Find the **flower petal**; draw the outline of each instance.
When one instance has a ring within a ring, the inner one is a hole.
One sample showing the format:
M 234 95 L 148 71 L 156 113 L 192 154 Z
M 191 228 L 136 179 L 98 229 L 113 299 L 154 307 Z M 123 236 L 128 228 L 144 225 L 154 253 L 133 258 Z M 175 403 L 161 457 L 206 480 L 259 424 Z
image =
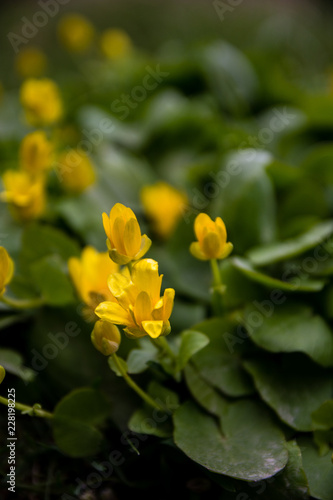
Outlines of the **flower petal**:
M 120 217 L 117 217 L 111 227 L 112 240 L 114 244 L 114 248 L 118 251 L 117 252 L 123 255 L 127 255 L 126 254 L 124 243 L 124 233 L 125 225 L 126 223 L 124 219 Z
M 146 254 L 150 247 L 152 243 L 152 241 L 144 233 L 141 238 L 141 244 L 139 252 L 134 256 L 135 260 L 139 260 L 140 259 Z
M 125 249 L 125 253 L 129 256 L 135 256 L 139 252 L 141 245 L 141 234 L 140 227 L 136 219 L 132 218 L 126 223 L 123 236 L 123 240 Z
M 192 242 L 190 246 L 190 251 L 192 255 L 196 258 L 200 260 L 206 260 L 210 259 L 202 252 L 199 242 Z
M 144 291 L 143 291 L 138 294 L 138 295 L 135 302 L 134 309 L 135 320 L 139 327 L 141 326 L 142 322 L 146 321 L 151 319 L 152 307 L 150 298 L 148 294 Z
M 217 258 L 219 259 L 223 259 L 229 256 L 233 249 L 233 244 L 229 242 L 223 247 L 223 248 L 222 252 L 219 254 Z
M 163 314 L 163 321 L 166 322 L 170 317 L 172 312 L 174 301 L 175 294 L 175 290 L 171 288 L 169 288 L 164 291 L 164 295 L 163 297 L 164 301 Z
M 132 322 L 128 312 L 123 309 L 119 304 L 114 302 L 107 301 L 99 304 L 95 310 L 96 315 L 103 320 L 108 321 L 114 324 L 130 326 Z
M 151 338 L 155 338 L 159 337 L 162 333 L 163 329 L 163 321 L 143 321 L 142 324 L 144 330 Z
M 112 247 L 114 246 L 112 239 L 110 225 L 110 220 L 107 214 L 104 212 L 102 215 L 103 222 L 103 226 L 106 234 L 111 243 Z
M 132 280 L 138 289 L 142 291 L 146 291 L 149 295 L 151 299 L 153 306 L 160 298 L 160 291 L 162 279 L 162 274 L 160 277 L 158 274 L 158 264 L 155 260 L 151 259 L 144 259 L 139 261 L 133 265 L 132 276 Z
M 208 232 L 204 238 L 201 245 L 203 253 L 209 258 L 216 258 L 219 254 L 222 245 L 217 233 L 213 232 Z
M 226 227 L 221 217 L 217 217 L 215 220 L 215 224 L 217 232 L 223 244 L 226 243 L 227 239 L 227 234 Z
M 205 228 L 210 228 L 208 229 L 214 230 L 214 223 L 210 217 L 206 214 L 204 213 L 200 213 L 196 218 L 194 224 L 194 230 L 197 238 L 199 242 L 202 240 L 204 235 L 203 232 Z

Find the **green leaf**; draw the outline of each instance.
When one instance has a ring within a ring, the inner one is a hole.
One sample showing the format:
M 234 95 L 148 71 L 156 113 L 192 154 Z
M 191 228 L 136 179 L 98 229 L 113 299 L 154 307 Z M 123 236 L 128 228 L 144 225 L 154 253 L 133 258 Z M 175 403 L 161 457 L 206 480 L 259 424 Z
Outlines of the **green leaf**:
M 179 407 L 179 397 L 177 393 L 163 386 L 157 382 L 153 380 L 149 385 L 147 391 L 150 396 L 159 403 L 170 411 L 174 411 L 175 409 Z
M 75 301 L 72 285 L 66 273 L 67 269 L 58 255 L 49 255 L 32 264 L 30 268 L 31 276 L 34 283 L 41 293 L 42 297 L 47 304 L 55 306 L 62 306 Z
M 136 374 L 141 373 L 149 367 L 148 362 L 157 360 L 157 350 L 153 351 L 150 351 L 142 349 L 132 349 L 130 352 L 128 357 L 126 361 L 128 373 L 131 374 Z
M 322 290 L 326 282 L 323 280 L 313 280 L 305 278 L 295 277 L 291 278 L 287 281 L 280 281 L 282 280 L 270 276 L 255 269 L 247 259 L 236 257 L 229 259 L 233 266 L 254 282 L 259 283 L 268 288 L 282 290 L 290 292 L 313 292 Z
M 269 245 L 256 248 L 250 250 L 247 255 L 250 260 L 254 265 L 263 266 L 285 260 L 300 255 L 324 242 L 333 232 L 333 221 L 326 221 L 315 226 L 305 233 L 295 238 L 287 240 L 283 242 L 275 243 Z
M 130 420 L 128 424 L 129 429 L 134 432 L 142 434 L 154 435 L 161 438 L 166 438 L 172 436 L 172 424 L 167 414 L 162 415 L 158 417 L 158 420 L 153 418 L 152 411 L 146 408 L 144 409 L 140 409 L 135 411 Z
M 10 349 L 0 349 L 0 365 L 2 365 L 7 372 L 17 376 L 26 382 L 29 382 L 33 380 L 35 376 L 35 372 L 31 369 L 23 365 L 23 359 L 22 355 L 15 351 Z
M 319 316 L 313 315 L 312 311 L 309 307 L 301 305 L 286 305 L 274 306 L 273 302 L 266 300 L 257 303 L 247 309 L 244 314 L 244 323 L 249 333 L 251 339 L 260 347 L 272 352 L 302 352 L 306 354 L 316 362 L 325 367 L 333 366 L 333 333 L 324 320 Z
M 118 367 L 114 360 L 113 356 L 109 356 L 108 359 L 108 363 L 111 370 L 118 376 L 122 376 L 122 373 L 120 372 Z M 128 372 L 128 368 L 127 364 L 125 360 L 118 356 L 117 357 L 119 362 L 125 372 Z
M 276 227 L 276 205 L 272 182 L 265 170 L 266 166 L 272 161 L 271 155 L 266 151 L 255 149 L 246 149 L 228 155 L 224 160 L 222 169 L 212 179 L 219 189 L 219 195 L 212 202 L 212 213 L 214 217 L 221 216 L 225 222 L 228 232 L 228 239 L 233 243 L 236 252 L 241 253 L 254 246 L 271 242 L 275 239 Z
M 27 267 L 34 262 L 39 260 L 44 257 L 52 255 L 56 255 L 66 263 L 71 256 L 80 256 L 80 249 L 77 243 L 59 230 L 49 226 L 39 224 L 35 223 L 28 226 L 24 232 L 22 238 L 22 250 L 20 256 L 20 261 L 22 268 Z
M 311 415 L 323 402 L 330 398 L 332 391 L 332 380 L 328 373 L 305 358 L 291 357 L 289 356 L 279 363 L 272 361 L 247 361 L 243 365 L 253 378 L 254 383 L 262 399 L 276 412 L 280 419 L 291 427 L 300 431 L 312 431 L 315 427 L 312 421 Z
M 176 371 L 181 371 L 186 365 L 193 355 L 205 347 L 209 342 L 209 338 L 204 334 L 194 330 L 185 330 L 181 335 L 181 342 L 179 350 L 177 357 L 177 366 Z
M 198 370 L 189 364 L 185 368 L 185 377 L 187 385 L 193 397 L 201 406 L 214 415 L 219 415 L 223 414 L 226 409 L 227 405 L 227 400 L 213 388 L 213 386 L 206 382 L 200 374 Z
M 199 410 L 197 406 L 190 402 L 184 404 L 174 413 L 174 423 L 175 427 L 174 436 L 175 442 L 180 449 L 191 459 L 210 470 L 217 473 L 248 481 L 258 481 L 272 476 L 284 468 L 288 460 L 288 456 L 282 432 L 275 425 L 262 405 L 251 401 L 244 400 L 229 405 L 226 412 L 220 416 L 224 435 L 222 435 L 219 427 L 214 418 Z
M 228 395 L 236 397 L 252 393 L 253 387 L 250 379 L 244 371 L 240 362 L 241 348 L 239 343 L 231 352 L 229 345 L 229 338 L 235 329 L 235 324 L 224 319 L 218 318 L 212 318 L 192 327 L 197 331 L 204 333 L 209 338 L 210 343 L 199 352 L 193 356 L 192 361 L 194 365 L 198 370 L 203 378 L 212 385 Z
M 333 496 L 333 467 L 331 457 L 331 453 L 329 453 L 324 456 L 320 456 L 316 448 L 310 438 L 306 437 L 302 437 L 297 440 L 302 453 L 303 465 L 309 484 L 311 497 L 320 500 L 332 500 Z
M 313 423 L 316 429 L 326 430 L 333 429 L 333 400 L 331 399 L 324 402 L 317 410 L 312 413 L 312 417 Z
M 94 455 L 99 451 L 103 438 L 102 434 L 96 429 L 96 426 L 102 424 L 109 413 L 109 406 L 105 399 L 98 391 L 88 388 L 77 389 L 64 397 L 57 405 L 54 411 L 52 422 L 54 439 L 57 445 L 63 452 L 72 457 L 81 457 Z

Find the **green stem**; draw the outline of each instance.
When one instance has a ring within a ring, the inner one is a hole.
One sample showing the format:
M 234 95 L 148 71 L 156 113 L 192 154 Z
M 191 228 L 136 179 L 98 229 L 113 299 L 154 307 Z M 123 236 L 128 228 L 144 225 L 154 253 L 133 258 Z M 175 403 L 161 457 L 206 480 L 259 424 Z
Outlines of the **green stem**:
M 43 305 L 44 304 L 44 300 L 40 298 L 32 299 L 25 299 L 21 300 L 8 297 L 4 296 L 0 296 L 0 300 L 7 305 L 15 309 L 29 309 L 39 307 Z
M 36 405 L 32 407 L 19 403 L 15 402 L 15 409 L 16 409 L 29 414 L 32 416 L 36 416 L 46 418 L 51 418 L 53 417 L 52 413 L 46 411 L 38 407 L 40 405 Z M 0 396 L 0 403 L 4 404 L 4 405 L 8 406 L 8 399 L 4 398 L 5 397 Z
M 155 339 L 150 338 L 151 341 L 154 346 L 158 348 L 161 352 L 167 354 L 171 359 L 175 361 L 177 360 L 177 356 L 175 354 L 172 350 L 168 342 L 165 337 L 159 337 Z
M 214 287 L 218 287 L 222 286 L 222 282 L 221 275 L 217 260 L 215 259 L 210 259 L 211 266 L 213 275 L 214 283 Z
M 154 408 L 160 410 L 165 411 L 166 409 L 154 401 L 144 390 L 139 387 L 124 369 L 120 362 L 116 353 L 114 353 L 111 355 L 119 371 L 126 382 L 144 401 Z
M 127 267 L 131 276 L 132 273 L 132 265 L 133 267 L 132 261 L 131 261 L 127 263 Z

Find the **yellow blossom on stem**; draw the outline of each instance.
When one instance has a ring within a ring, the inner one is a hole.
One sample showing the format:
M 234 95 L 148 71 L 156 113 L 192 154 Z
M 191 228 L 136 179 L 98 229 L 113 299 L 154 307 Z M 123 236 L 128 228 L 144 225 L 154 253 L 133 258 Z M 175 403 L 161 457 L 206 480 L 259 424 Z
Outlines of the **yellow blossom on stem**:
M 94 168 L 89 156 L 86 153 L 72 149 L 70 150 L 60 156 L 57 163 L 57 170 L 60 182 L 61 182 L 65 190 L 74 194 L 79 194 L 95 183 L 96 179 L 96 176 Z
M 108 252 L 99 252 L 91 246 L 87 246 L 82 250 L 81 257 L 71 257 L 68 262 L 69 273 L 79 296 L 86 305 L 88 309 L 86 311 L 88 319 L 88 312 L 92 312 L 99 303 L 103 301 L 116 301 L 109 289 L 107 285 L 107 281 L 109 276 L 114 273 L 119 272 L 119 266 L 112 261 L 109 257 Z
M 5 190 L 0 195 L 0 200 L 7 202 L 14 217 L 21 221 L 25 221 L 37 218 L 42 215 L 45 209 L 46 201 L 44 179 L 44 175 L 32 176 L 27 171 L 22 171 L 8 170 L 3 174 L 2 179 Z
M 20 150 L 20 165 L 22 169 L 33 174 L 38 174 L 44 171 L 50 167 L 52 163 L 52 144 L 48 140 L 44 131 L 35 131 L 25 136 L 21 143 Z
M 61 42 L 67 50 L 78 53 L 87 51 L 91 45 L 93 41 L 95 33 L 94 27 L 86 17 L 76 13 L 74 14 L 67 14 L 61 19 L 58 25 L 58 36 Z
M 186 193 L 177 189 L 163 181 L 160 181 L 153 185 L 147 186 L 144 187 L 141 192 L 141 200 L 146 214 L 152 221 L 155 232 L 163 238 L 167 238 L 173 231 L 177 223 L 181 217 L 188 200 Z
M 151 240 L 145 235 L 141 235 L 141 230 L 135 215 L 131 209 L 117 202 L 112 208 L 109 216 L 103 212 L 103 224 L 107 237 L 107 242 L 110 258 L 115 262 L 121 265 L 125 265 L 132 261 L 138 260 L 144 256 L 151 246 Z
M 59 92 L 58 87 L 55 82 L 47 78 L 41 79 L 34 79 L 30 78 L 23 83 L 22 85 L 20 94 L 21 102 L 25 110 L 27 120 L 30 124 L 35 126 L 42 125 L 49 125 L 55 123 L 61 118 L 63 111 L 62 101 Z
M 47 58 L 43 51 L 36 47 L 26 47 L 21 50 L 17 55 L 15 61 L 15 68 L 18 74 L 23 78 L 38 77 L 42 76 L 45 72 L 47 65 Z
M 226 258 L 231 252 L 233 248 L 233 244 L 227 241 L 227 234 L 225 225 L 223 221 L 220 217 L 216 217 L 215 222 L 205 213 L 201 213 L 195 218 L 194 229 L 198 241 L 191 244 L 190 249 L 193 256 L 201 260 L 220 259 Z
M 172 288 L 164 290 L 164 295 L 160 297 L 162 277 L 158 273 L 158 263 L 151 259 L 143 259 L 133 265 L 131 276 L 125 276 L 119 273 L 114 274 L 109 277 L 108 284 L 111 291 L 117 302 L 103 302 L 96 308 L 95 312 L 98 317 L 113 324 L 121 325 L 125 327 L 124 331 L 128 337 L 137 338 L 148 335 L 154 339 L 169 334 L 171 330 L 169 319 L 172 312 L 175 292 Z
M 103 355 L 109 356 L 117 351 L 119 347 L 121 339 L 120 333 L 118 327 L 106 321 L 98 320 L 95 324 L 91 337 L 92 342 L 95 348 L 100 351 Z
M 1 246 L 0 249 L 0 296 L 4 293 L 5 289 L 5 286 L 11 281 L 14 271 L 14 264 L 7 251 L 4 247 Z
M 132 50 L 132 43 L 130 38 L 127 33 L 122 30 L 118 29 L 108 29 L 102 33 L 100 40 L 100 44 L 102 52 L 108 59 L 113 60 L 118 60 L 123 58 L 130 54 Z

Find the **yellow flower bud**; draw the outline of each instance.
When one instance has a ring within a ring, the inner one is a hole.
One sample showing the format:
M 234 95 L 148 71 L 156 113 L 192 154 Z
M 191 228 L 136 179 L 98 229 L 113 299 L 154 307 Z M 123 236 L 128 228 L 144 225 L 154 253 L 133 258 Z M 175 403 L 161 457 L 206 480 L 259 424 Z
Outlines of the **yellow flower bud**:
M 62 154 L 59 159 L 58 164 L 59 178 L 65 190 L 73 194 L 77 194 L 82 192 L 95 183 L 96 179 L 95 171 L 91 161 L 87 154 L 72 149 L 67 152 Z
M 113 324 L 100 320 L 98 320 L 95 324 L 94 328 L 91 335 L 91 339 L 93 344 L 95 348 L 103 354 L 109 356 L 117 351 L 119 347 L 121 339 L 120 333 L 118 328 Z
M 124 331 L 129 338 L 137 338 L 148 335 L 152 338 L 155 338 L 169 334 L 171 330 L 169 319 L 171 315 L 173 307 L 175 291 L 170 288 L 165 290 L 163 296 L 160 297 L 162 278 L 158 273 L 158 263 L 151 259 L 143 259 L 133 265 L 131 276 L 118 273 L 113 274 L 109 277 L 108 284 L 109 288 L 116 300 L 112 302 L 102 302 L 95 310 L 96 315 L 103 320 L 113 324 L 122 325 L 126 327 Z
M 29 79 L 24 82 L 22 86 L 20 95 L 22 104 L 25 110 L 27 121 L 32 125 L 49 125 L 55 123 L 61 118 L 63 111 L 63 107 L 58 88 L 55 82 L 47 78 L 38 80 L 36 79 Z
M 23 78 L 38 77 L 42 76 L 45 72 L 47 65 L 47 59 L 45 55 L 39 48 L 35 47 L 28 47 L 21 50 L 16 57 L 15 62 L 15 68 L 18 74 Z
M 175 188 L 165 182 L 160 181 L 153 185 L 144 187 L 141 192 L 141 198 L 146 214 L 153 222 L 153 227 L 156 233 L 163 238 L 167 238 L 173 231 L 178 222 L 181 217 L 188 200 L 186 193 Z
M 36 218 L 43 214 L 46 202 L 44 180 L 44 176 L 31 176 L 27 171 L 20 171 L 8 170 L 3 175 L 2 180 L 5 188 L 4 192 L 0 193 L 0 200 L 7 202 L 14 217 L 21 221 L 25 221 Z
M 11 281 L 14 271 L 14 264 L 8 253 L 5 248 L 1 246 L 0 249 L 0 296 L 4 293 L 5 289 L 5 286 Z
M 107 281 L 109 276 L 114 273 L 119 272 L 119 266 L 112 261 L 109 257 L 108 252 L 100 253 L 91 246 L 87 246 L 82 251 L 80 258 L 74 257 L 70 258 L 68 262 L 68 267 L 70 276 L 79 295 L 82 300 L 87 306 L 85 313 L 87 319 L 97 319 L 93 312 L 97 305 L 103 301 L 116 301 L 109 289 L 107 285 Z
M 220 217 L 216 217 L 215 222 L 205 213 L 200 213 L 195 220 L 194 229 L 198 241 L 191 244 L 190 249 L 193 256 L 201 260 L 218 259 L 225 259 L 231 252 L 234 246 L 229 241 L 227 244 L 227 234 L 225 225 L 223 221 Z
M 108 59 L 112 60 L 116 60 L 121 59 L 125 57 L 131 53 L 132 49 L 132 45 L 131 40 L 127 34 L 123 31 L 119 29 L 108 29 L 102 33 L 100 40 L 101 49 L 103 53 Z
M 45 132 L 41 131 L 36 131 L 25 136 L 21 143 L 20 152 L 20 164 L 21 168 L 32 174 L 38 174 L 44 171 L 50 167 L 52 163 L 52 146 L 46 136 Z
M 141 230 L 135 215 L 132 210 L 117 202 L 112 209 L 109 216 L 103 212 L 103 223 L 107 238 L 107 243 L 109 250 L 110 258 L 115 262 L 121 265 L 127 264 L 132 261 L 141 259 L 149 249 L 151 245 L 151 240 L 145 235 L 141 235 Z
M 67 50 L 78 53 L 87 51 L 87 50 L 91 45 L 95 34 L 93 25 L 92 25 L 87 18 L 79 14 L 68 14 L 61 19 L 58 25 L 58 36 L 61 42 Z

